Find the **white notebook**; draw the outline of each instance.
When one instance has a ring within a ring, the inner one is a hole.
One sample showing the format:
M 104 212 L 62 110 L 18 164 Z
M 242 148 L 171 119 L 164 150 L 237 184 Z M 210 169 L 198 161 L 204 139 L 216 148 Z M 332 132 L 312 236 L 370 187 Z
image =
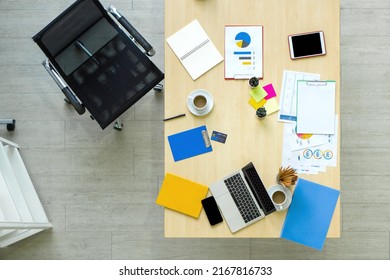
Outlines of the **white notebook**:
M 172 35 L 166 40 L 168 44 L 179 59 L 193 80 L 195 80 L 215 66 L 221 62 L 223 58 L 198 21 L 199 20 L 195 20 L 190 23 Z

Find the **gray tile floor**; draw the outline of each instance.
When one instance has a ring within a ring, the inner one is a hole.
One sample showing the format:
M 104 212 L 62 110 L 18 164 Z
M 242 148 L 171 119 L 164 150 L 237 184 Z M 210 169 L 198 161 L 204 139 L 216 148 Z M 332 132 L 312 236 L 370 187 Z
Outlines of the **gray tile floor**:
M 44 57 L 30 38 L 73 1 L 16 0 L 0 2 L 0 116 L 17 118 L 17 130 L 11 133 L 0 127 L 0 136 L 14 141 L 21 146 L 21 152 L 54 229 L 52 229 L 0 250 L 0 259 L 385 259 L 389 260 L 390 224 L 390 168 L 390 125 L 390 70 L 390 1 L 341 0 L 341 68 L 342 72 L 341 113 L 342 120 L 341 165 L 342 238 L 328 239 L 322 253 L 281 239 L 164 239 L 163 234 L 163 210 L 154 203 L 163 175 L 163 95 L 150 93 L 124 115 L 124 131 L 118 133 L 110 129 L 103 131 L 86 115 L 80 117 L 63 102 L 63 96 L 40 64 Z M 155 61 L 163 70 L 164 44 L 164 0 L 103 0 L 104 5 L 113 4 L 147 37 L 157 50 Z

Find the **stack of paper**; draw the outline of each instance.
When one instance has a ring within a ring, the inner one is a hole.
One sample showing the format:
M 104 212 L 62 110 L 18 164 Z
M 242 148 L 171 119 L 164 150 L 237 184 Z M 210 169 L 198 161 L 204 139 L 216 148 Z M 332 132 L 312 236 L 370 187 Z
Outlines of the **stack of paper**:
M 276 99 L 276 93 L 272 84 L 269 84 L 263 87 L 259 86 L 255 88 L 251 89 L 250 93 L 249 93 L 251 97 L 249 101 L 249 104 L 256 110 L 261 107 L 265 108 L 267 112 L 267 116 L 278 111 L 279 110 L 279 106 Z
M 297 170 L 298 173 L 313 174 L 326 171 L 326 167 L 331 166 L 336 166 L 337 163 L 338 119 L 335 113 L 335 94 L 336 88 L 335 81 L 319 81 L 321 75 L 317 74 L 289 71 L 284 71 L 281 98 L 281 109 L 279 115 L 279 120 L 285 122 L 282 165 L 291 167 Z

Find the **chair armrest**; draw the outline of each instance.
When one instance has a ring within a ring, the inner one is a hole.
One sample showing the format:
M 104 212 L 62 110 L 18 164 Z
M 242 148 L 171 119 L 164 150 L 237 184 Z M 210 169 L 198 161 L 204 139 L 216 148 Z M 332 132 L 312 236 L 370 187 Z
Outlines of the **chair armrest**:
M 46 60 L 42 62 L 42 64 L 52 78 L 60 88 L 62 92 L 63 92 L 67 99 L 77 112 L 81 115 L 85 113 L 85 108 L 83 104 L 81 104 L 74 94 L 65 82 L 59 75 L 52 65 L 48 59 L 46 59 Z
M 139 45 L 145 50 L 147 55 L 149 56 L 153 56 L 155 54 L 155 50 L 153 48 L 141 34 L 131 25 L 127 19 L 120 14 L 114 6 L 110 5 L 107 10 L 108 10 L 108 12 L 112 14 L 117 21 L 124 27 Z

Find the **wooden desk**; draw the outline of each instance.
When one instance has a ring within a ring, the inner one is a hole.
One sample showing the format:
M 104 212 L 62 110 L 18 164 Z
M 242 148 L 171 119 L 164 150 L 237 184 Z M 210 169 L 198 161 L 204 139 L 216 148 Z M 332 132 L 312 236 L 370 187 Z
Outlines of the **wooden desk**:
M 281 164 L 283 133 L 283 123 L 277 121 L 277 113 L 260 120 L 256 117 L 254 109 L 248 104 L 249 96 L 249 88 L 247 80 L 224 80 L 224 63 L 221 63 L 195 81 L 192 80 L 169 46 L 165 44 L 165 117 L 186 113 L 186 117 L 165 122 L 165 172 L 170 172 L 197 182 L 207 185 L 240 168 L 252 160 L 267 188 L 275 184 L 275 177 Z M 340 0 L 281 0 L 275 1 L 261 0 L 251 1 L 229 0 L 165 0 L 165 36 L 168 37 L 193 20 L 197 18 L 222 55 L 224 54 L 224 24 L 259 24 L 264 26 L 264 78 L 260 85 L 272 84 L 280 95 L 283 70 L 290 70 L 317 73 L 321 74 L 321 79 L 333 79 L 337 81 L 336 110 L 340 114 Z M 165 237 L 279 237 L 286 212 L 277 212 L 241 231 L 231 234 L 225 222 L 211 228 L 203 210 L 198 220 L 173 211 L 165 209 Z M 212 141 L 213 152 L 174 163 L 166 135 L 206 124 L 209 132 L 215 130 L 228 134 L 227 141 L 223 144 Z M 289 55 L 287 36 L 291 34 L 317 30 L 324 30 L 327 52 L 326 56 L 291 61 Z M 186 107 L 187 96 L 194 90 L 201 88 L 213 93 L 214 107 L 209 115 L 202 117 L 193 116 Z M 336 168 L 328 168 L 326 173 L 301 177 L 338 189 L 340 181 L 340 153 L 338 153 L 338 163 Z M 338 202 L 327 237 L 340 237 L 340 202 Z

